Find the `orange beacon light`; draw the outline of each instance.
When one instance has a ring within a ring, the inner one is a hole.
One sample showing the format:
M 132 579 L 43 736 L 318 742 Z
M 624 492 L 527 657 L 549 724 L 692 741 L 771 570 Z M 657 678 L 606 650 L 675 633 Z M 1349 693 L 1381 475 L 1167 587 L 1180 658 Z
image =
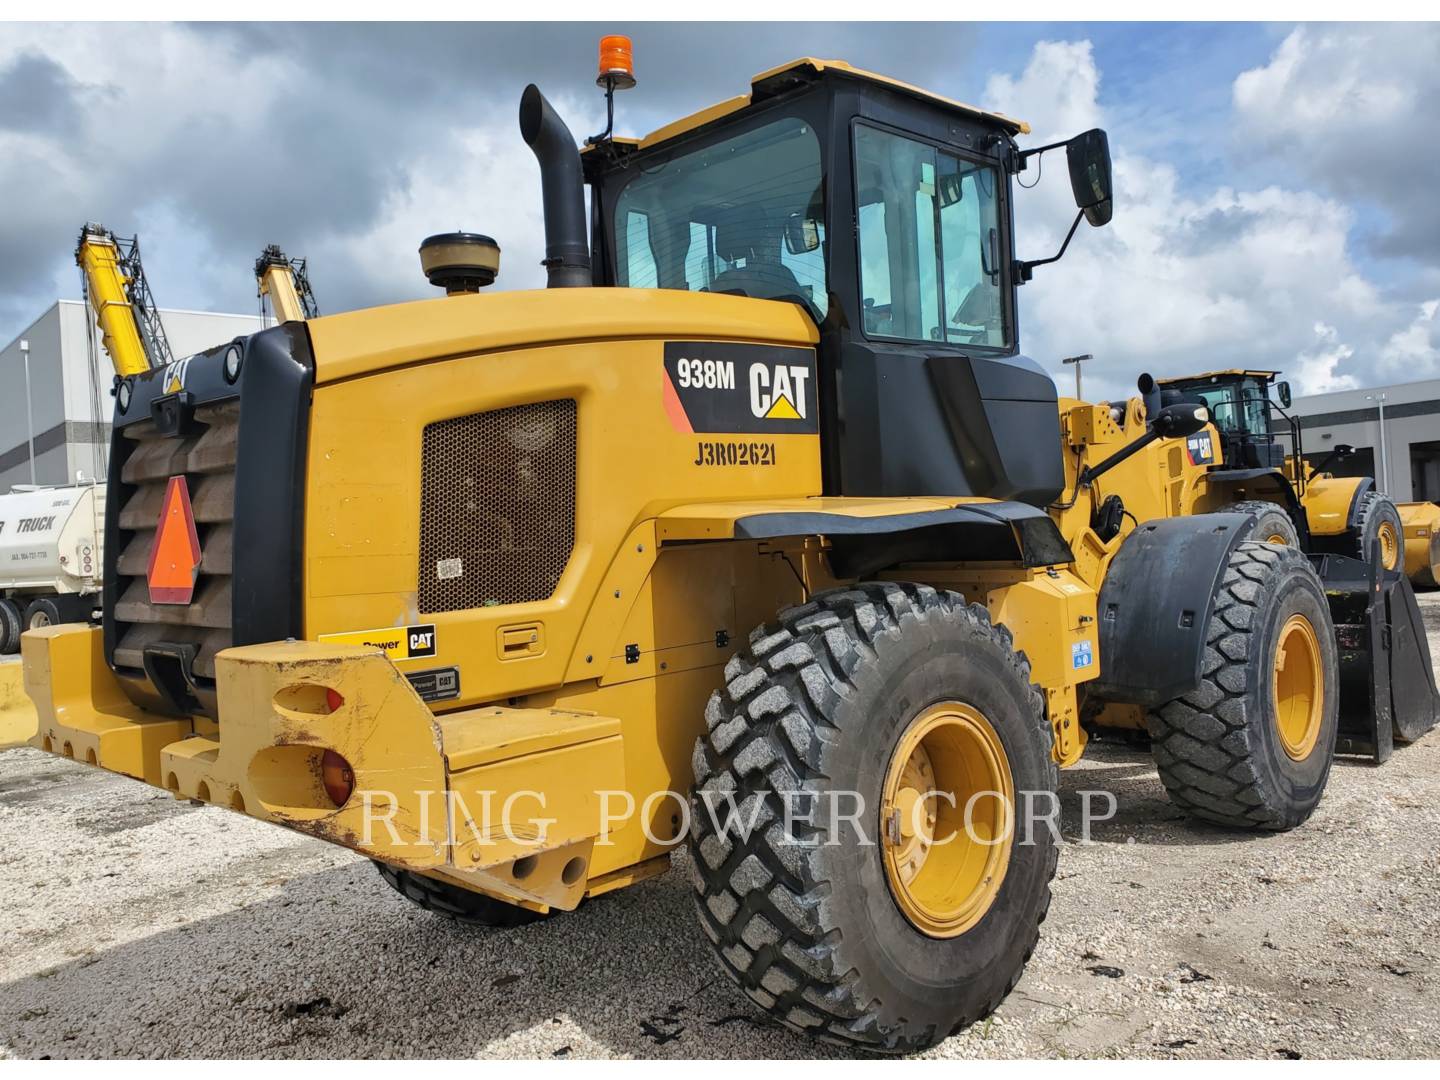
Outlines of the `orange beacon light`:
M 627 35 L 605 35 L 600 38 L 597 85 L 609 89 L 629 89 L 636 85 L 634 70 L 632 41 Z

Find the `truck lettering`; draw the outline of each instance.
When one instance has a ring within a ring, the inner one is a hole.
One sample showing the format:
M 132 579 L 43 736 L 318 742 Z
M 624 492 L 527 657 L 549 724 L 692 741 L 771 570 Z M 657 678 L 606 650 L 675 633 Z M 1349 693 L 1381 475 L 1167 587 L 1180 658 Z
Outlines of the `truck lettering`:
M 54 527 L 55 515 L 50 516 L 19 519 L 17 533 L 22 533 L 46 531 Z

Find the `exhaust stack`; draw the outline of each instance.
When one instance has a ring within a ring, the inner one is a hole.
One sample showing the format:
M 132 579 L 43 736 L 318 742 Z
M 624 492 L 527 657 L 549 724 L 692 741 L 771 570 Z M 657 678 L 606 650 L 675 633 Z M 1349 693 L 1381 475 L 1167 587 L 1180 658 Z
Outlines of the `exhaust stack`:
M 593 284 L 586 222 L 581 161 L 574 138 L 567 127 L 537 87 L 532 83 L 523 92 L 519 110 L 521 135 L 540 163 L 546 243 L 546 257 L 543 264 L 547 270 L 549 287 L 587 287 Z

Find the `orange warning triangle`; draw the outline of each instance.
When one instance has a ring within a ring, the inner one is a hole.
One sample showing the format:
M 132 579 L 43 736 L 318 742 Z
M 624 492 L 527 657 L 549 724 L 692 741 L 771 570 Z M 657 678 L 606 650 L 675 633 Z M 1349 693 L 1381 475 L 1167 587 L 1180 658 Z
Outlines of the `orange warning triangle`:
M 799 420 L 801 417 L 789 399 L 782 395 L 776 395 L 770 409 L 765 413 L 766 418 L 775 419 L 782 419 Z
M 152 546 L 147 576 L 150 601 L 155 604 L 189 604 L 193 596 L 196 577 L 201 560 L 201 552 L 187 483 L 184 476 L 173 476 L 168 481 Z

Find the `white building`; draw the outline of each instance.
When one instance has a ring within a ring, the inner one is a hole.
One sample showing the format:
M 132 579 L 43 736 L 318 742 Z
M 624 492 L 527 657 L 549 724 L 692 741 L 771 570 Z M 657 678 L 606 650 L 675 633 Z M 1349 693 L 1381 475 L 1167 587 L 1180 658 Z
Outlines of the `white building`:
M 63 484 L 75 480 L 78 472 L 89 478 L 105 478 L 114 369 L 104 353 L 84 302 L 60 299 L 0 351 L 0 494 L 17 484 Z M 259 316 L 172 310 L 160 312 L 174 356 L 183 357 L 262 328 Z M 28 343 L 28 355 L 21 350 L 22 341 Z
M 1288 412 L 1301 419 L 1305 456 L 1314 463 L 1341 443 L 1354 446 L 1357 452 L 1351 460 L 1332 469 L 1336 474 L 1373 476 L 1395 501 L 1440 501 L 1440 378 L 1407 383 L 1313 395 L 1295 399 Z M 1380 451 L 1383 407 L 1384 453 Z

